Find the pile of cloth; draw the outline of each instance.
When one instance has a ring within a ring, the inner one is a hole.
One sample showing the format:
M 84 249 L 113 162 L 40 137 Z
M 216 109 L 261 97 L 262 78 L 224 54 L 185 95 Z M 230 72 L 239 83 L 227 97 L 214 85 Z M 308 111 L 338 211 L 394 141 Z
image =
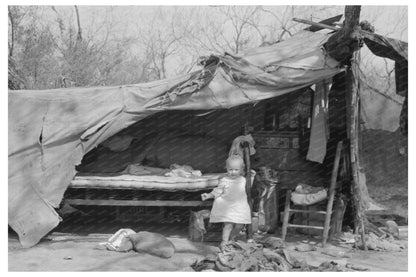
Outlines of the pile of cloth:
M 192 268 L 196 271 L 289 271 L 293 266 L 285 250 L 274 250 L 267 248 L 263 248 L 263 246 L 254 242 L 246 242 L 239 241 L 237 242 L 232 242 L 228 244 L 226 249 L 216 255 L 209 255 L 204 259 L 191 265 Z
M 389 220 L 385 222 L 383 227 L 378 227 L 373 224 L 368 222 L 366 229 L 366 233 L 364 236 L 365 243 L 368 250 L 379 251 L 386 251 L 399 252 L 405 250 L 405 244 L 400 241 L 400 235 L 398 225 L 393 220 Z M 364 247 L 361 236 L 357 234 L 353 234 L 352 232 L 345 232 L 340 234 L 336 235 L 334 239 L 338 241 L 338 243 L 343 244 L 353 244 L 355 248 L 360 249 L 364 249 Z
M 297 205 L 311 205 L 319 202 L 327 198 L 327 192 L 325 188 L 321 187 L 313 187 L 309 185 L 300 183 L 301 184 L 298 184 L 294 192 L 292 192 L 291 197 L 292 202 Z
M 348 263 L 343 264 L 336 261 L 327 261 L 322 263 L 318 266 L 309 265 L 305 260 L 300 261 L 291 256 L 288 251 L 284 248 L 284 244 L 279 238 L 267 238 L 257 242 L 244 242 L 240 241 L 231 243 L 221 252 L 216 255 L 209 255 L 205 258 L 199 261 L 195 261 L 191 266 L 195 271 L 221 271 L 225 272 L 234 271 L 261 271 L 266 272 L 289 271 L 365 271 L 368 269 L 355 266 Z
M 129 164 L 125 170 L 120 173 L 140 176 L 149 175 L 155 175 L 171 177 L 177 177 L 190 178 L 201 177 L 202 175 L 201 170 L 194 170 L 190 165 L 184 165 L 172 164 L 169 169 L 165 168 L 161 168 L 146 166 L 139 164 Z
M 182 177 L 187 178 L 200 177 L 203 175 L 202 174 L 200 170 L 194 170 L 191 166 L 187 165 L 183 165 L 173 164 L 170 167 L 170 172 L 169 170 L 166 174 L 165 172 L 165 176 L 176 177 Z
M 387 251 L 398 252 L 403 251 L 404 247 L 405 248 L 404 244 L 397 240 L 392 236 L 384 236 L 386 237 L 381 236 L 381 237 L 372 232 L 367 233 L 365 236 L 364 240 L 365 238 L 366 245 L 368 250 L 383 251 Z M 364 247 L 360 236 L 356 234 L 355 239 L 355 247 L 359 249 L 363 249 Z

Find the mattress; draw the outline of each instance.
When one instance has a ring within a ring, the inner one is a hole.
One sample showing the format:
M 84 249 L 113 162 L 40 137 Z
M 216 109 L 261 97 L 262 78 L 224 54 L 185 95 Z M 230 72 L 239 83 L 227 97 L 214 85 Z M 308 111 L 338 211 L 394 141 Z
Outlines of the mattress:
M 70 188 L 113 189 L 126 189 L 149 190 L 174 191 L 191 191 L 208 190 L 214 188 L 218 185 L 220 177 L 224 175 L 222 172 L 217 174 L 206 174 L 199 177 L 190 178 L 176 177 L 171 177 L 156 175 L 146 175 L 142 176 L 132 175 L 100 176 L 75 176 L 75 177 L 70 184 Z

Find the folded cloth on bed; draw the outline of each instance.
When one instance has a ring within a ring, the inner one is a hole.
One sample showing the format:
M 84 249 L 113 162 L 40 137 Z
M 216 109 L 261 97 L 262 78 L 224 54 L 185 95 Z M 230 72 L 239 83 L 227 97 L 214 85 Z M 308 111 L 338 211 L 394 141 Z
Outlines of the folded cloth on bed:
M 182 165 L 174 164 L 170 166 L 170 171 L 164 174 L 165 176 L 176 177 L 182 177 L 187 178 L 200 177 L 203 175 L 202 174 L 200 170 L 194 170 L 191 166 L 187 165 Z

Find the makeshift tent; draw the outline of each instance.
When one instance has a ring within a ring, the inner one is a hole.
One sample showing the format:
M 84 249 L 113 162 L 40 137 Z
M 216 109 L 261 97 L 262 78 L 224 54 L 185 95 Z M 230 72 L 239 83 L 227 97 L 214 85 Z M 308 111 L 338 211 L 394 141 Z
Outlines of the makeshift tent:
M 228 54 L 205 57 L 200 62 L 202 69 L 186 75 L 150 83 L 112 87 L 74 88 L 35 91 L 9 91 L 9 224 L 17 233 L 23 246 L 28 247 L 35 245 L 43 236 L 58 225 L 60 219 L 54 208 L 58 207 L 65 191 L 76 173 L 75 166 L 80 163 L 85 154 L 118 132 L 147 117 L 161 111 L 172 110 L 204 110 L 225 109 L 282 95 L 327 80 L 345 69 L 327 54 L 323 46 L 331 35 L 305 31 L 295 35 L 288 40 L 269 46 L 248 50 L 237 56 Z
M 337 61 L 328 56 L 322 46 L 330 35 L 305 31 L 275 45 L 249 50 L 237 56 L 227 54 L 220 56 L 213 55 L 202 60 L 203 69 L 180 77 L 143 84 L 108 87 L 74 88 L 34 91 L 9 91 L 9 224 L 17 233 L 23 246 L 29 247 L 35 244 L 59 223 L 59 217 L 54 209 L 60 204 L 63 194 L 76 173 L 75 167 L 86 153 L 111 136 L 132 124 L 159 111 L 168 110 L 199 110 L 224 109 L 281 95 L 329 78 L 343 70 Z

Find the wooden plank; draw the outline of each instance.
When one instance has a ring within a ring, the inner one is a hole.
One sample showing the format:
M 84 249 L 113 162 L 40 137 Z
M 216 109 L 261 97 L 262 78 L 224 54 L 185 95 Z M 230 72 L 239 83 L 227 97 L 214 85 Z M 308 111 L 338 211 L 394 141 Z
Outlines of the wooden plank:
M 119 190 L 140 191 L 153 191 L 174 192 L 183 191 L 190 192 L 203 191 L 210 191 L 217 186 L 217 185 L 201 188 L 200 187 L 194 188 L 189 187 L 189 188 L 165 188 L 167 187 L 161 188 L 154 188 L 156 187 L 150 188 L 143 187 L 125 186 L 95 185 L 86 185 L 78 184 L 76 185 L 72 185 L 68 188 L 71 189 L 89 189 L 94 190 L 92 189 L 109 190 Z
M 297 228 L 301 228 L 314 229 L 323 230 L 324 228 L 325 227 L 319 226 L 314 226 L 300 225 L 292 224 L 288 224 L 287 227 Z
M 112 200 L 90 199 L 64 199 L 64 203 L 71 205 L 77 205 L 100 206 L 183 206 L 181 207 L 190 206 L 211 206 L 213 202 L 209 201 L 184 201 L 162 200 Z
M 337 145 L 336 152 L 333 169 L 332 171 L 331 180 L 329 191 L 329 197 L 327 205 L 326 215 L 324 225 L 323 237 L 322 244 L 324 248 L 328 237 L 330 226 L 331 215 L 332 215 L 333 204 L 335 193 L 336 185 L 338 174 L 340 159 L 341 155 L 341 151 L 343 147 L 343 142 L 339 141 Z
M 328 212 L 324 211 L 310 210 L 291 209 L 290 208 L 289 212 L 304 213 L 308 213 L 321 214 L 325 214 Z

